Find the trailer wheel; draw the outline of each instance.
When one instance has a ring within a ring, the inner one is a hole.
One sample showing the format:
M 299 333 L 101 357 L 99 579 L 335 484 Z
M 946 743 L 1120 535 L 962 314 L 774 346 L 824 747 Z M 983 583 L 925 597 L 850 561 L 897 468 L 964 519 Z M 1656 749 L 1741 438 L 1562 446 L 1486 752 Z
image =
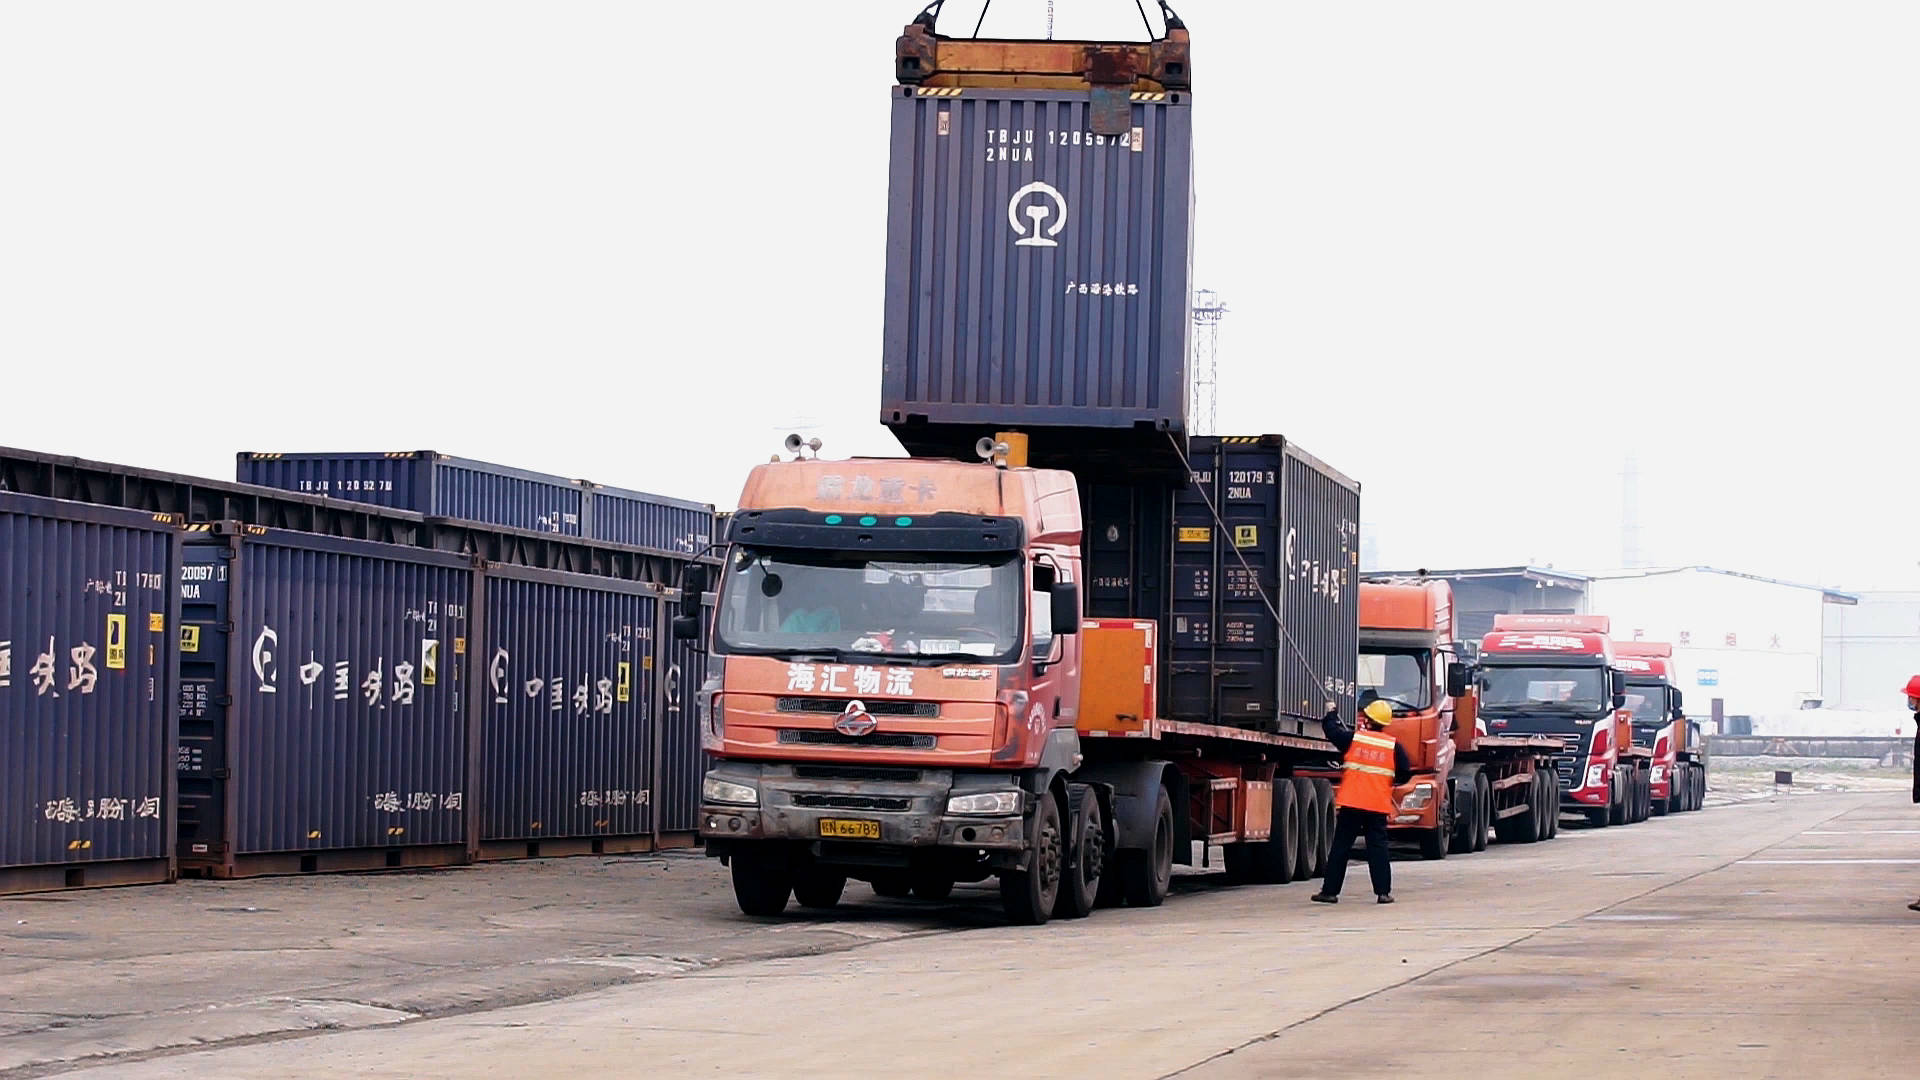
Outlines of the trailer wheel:
M 1477 852 L 1485 851 L 1489 843 L 1489 833 L 1491 825 L 1493 804 L 1491 782 L 1484 772 L 1478 772 L 1475 779 L 1476 793 L 1476 816 L 1473 839 L 1473 850 Z
M 1543 770 L 1547 792 L 1546 806 L 1547 820 L 1547 838 L 1551 839 L 1558 836 L 1560 824 L 1561 790 L 1558 772 L 1551 764 L 1547 764 Z
M 737 905 L 744 914 L 757 917 L 771 917 L 783 914 L 795 883 L 791 862 L 785 850 L 766 847 L 743 847 L 734 851 L 730 858 L 732 883 Z
M 1023 925 L 1039 925 L 1047 922 L 1053 911 L 1062 883 L 1064 838 L 1060 812 L 1054 794 L 1050 791 L 1041 795 L 1029 828 L 1029 864 L 1027 870 L 1005 870 L 999 878 L 1003 909 L 1011 922 Z
M 1070 788 L 1072 811 L 1069 817 L 1070 834 L 1073 843 L 1053 911 L 1054 917 L 1065 919 L 1083 918 L 1090 915 L 1097 903 L 1106 854 L 1104 821 L 1098 799 L 1093 790 L 1083 785 L 1075 785 Z
M 1299 823 L 1299 839 L 1295 852 L 1292 880 L 1298 881 L 1316 878 L 1324 869 L 1324 861 L 1320 853 L 1323 843 L 1321 832 L 1330 827 L 1322 813 L 1314 786 L 1308 778 L 1295 778 L 1291 781 L 1296 790 L 1296 813 Z
M 1175 832 L 1172 805 L 1165 788 L 1161 787 L 1157 793 L 1156 820 L 1152 849 L 1144 851 L 1135 850 L 1121 851 L 1118 863 L 1120 882 L 1124 898 L 1130 906 L 1155 907 L 1162 904 L 1170 887 Z
M 793 886 L 794 897 L 802 907 L 819 910 L 832 909 L 838 905 L 843 895 L 847 878 L 842 874 L 831 873 L 818 868 L 810 867 L 796 874 Z
M 1331 856 L 1335 819 L 1335 795 L 1333 782 L 1323 778 L 1316 778 L 1311 781 L 1322 825 L 1316 875 L 1323 875 Z

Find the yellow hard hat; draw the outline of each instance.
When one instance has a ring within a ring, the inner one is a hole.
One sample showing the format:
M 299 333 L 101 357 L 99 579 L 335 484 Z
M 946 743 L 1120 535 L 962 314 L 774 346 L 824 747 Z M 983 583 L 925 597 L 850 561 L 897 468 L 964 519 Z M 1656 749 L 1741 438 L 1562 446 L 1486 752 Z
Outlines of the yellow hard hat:
M 1394 718 L 1392 708 L 1386 701 L 1376 699 L 1368 704 L 1363 711 L 1364 715 L 1374 723 L 1383 727 L 1392 725 Z

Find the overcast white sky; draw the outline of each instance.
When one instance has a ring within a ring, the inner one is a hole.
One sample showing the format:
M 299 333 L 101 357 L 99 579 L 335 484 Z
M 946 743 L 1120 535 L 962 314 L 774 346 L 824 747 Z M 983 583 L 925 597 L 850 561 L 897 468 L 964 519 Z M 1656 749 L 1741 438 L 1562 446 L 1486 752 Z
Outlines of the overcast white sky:
M 0 443 L 225 477 L 236 449 L 433 449 L 731 505 L 744 472 L 797 426 L 822 435 L 829 455 L 898 452 L 877 421 L 891 47 L 914 3 L 12 3 L 0 7 L 0 360 L 10 392 Z M 1920 349 L 1920 5 L 1910 2 L 1186 2 L 1176 5 L 1194 33 L 1198 284 L 1223 293 L 1221 432 L 1283 432 L 1358 479 L 1383 562 L 1410 567 L 1545 561 L 1567 569 L 1619 562 L 1622 453 L 1639 449 L 1647 555 L 1853 587 L 1920 582 L 1920 493 L 1914 484 Z M 1136 34 L 1140 19 L 1128 0 L 1056 0 L 1059 35 Z M 1039 32 L 1044 0 L 996 0 L 987 32 Z M 979 4 L 954 0 L 951 25 L 970 24 Z

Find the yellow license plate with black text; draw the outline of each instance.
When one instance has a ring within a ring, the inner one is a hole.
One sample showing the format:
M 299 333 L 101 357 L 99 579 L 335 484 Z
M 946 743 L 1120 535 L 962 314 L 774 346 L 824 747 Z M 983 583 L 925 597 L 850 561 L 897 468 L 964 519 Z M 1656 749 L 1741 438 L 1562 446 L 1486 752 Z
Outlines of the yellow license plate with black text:
M 819 835 L 828 838 L 876 840 L 881 838 L 880 822 L 875 821 L 826 818 L 819 821 Z

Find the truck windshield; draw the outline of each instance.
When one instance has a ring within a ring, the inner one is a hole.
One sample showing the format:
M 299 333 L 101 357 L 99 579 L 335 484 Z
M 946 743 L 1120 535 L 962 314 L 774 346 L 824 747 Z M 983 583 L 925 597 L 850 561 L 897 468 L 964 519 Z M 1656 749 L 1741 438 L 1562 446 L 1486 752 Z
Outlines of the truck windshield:
M 1665 724 L 1665 684 L 1629 683 L 1626 687 L 1626 707 L 1632 712 L 1632 720 L 1636 728 L 1657 728 Z
M 1362 651 L 1358 659 L 1359 704 L 1363 707 L 1375 699 L 1384 700 L 1398 713 L 1410 712 L 1428 707 L 1431 703 L 1431 680 L 1428 674 L 1428 657 L 1425 653 L 1411 650 L 1395 651 Z
M 1606 704 L 1607 670 L 1599 667 L 1555 667 L 1524 665 L 1491 665 L 1483 667 L 1480 679 L 1481 709 L 1486 710 L 1541 708 L 1587 713 L 1600 712 Z
M 724 652 L 786 654 L 815 652 L 1012 659 L 1020 653 L 1024 564 L 1014 555 L 984 561 L 890 553 L 881 557 L 848 552 L 810 552 L 736 548 L 722 589 L 716 639 Z

